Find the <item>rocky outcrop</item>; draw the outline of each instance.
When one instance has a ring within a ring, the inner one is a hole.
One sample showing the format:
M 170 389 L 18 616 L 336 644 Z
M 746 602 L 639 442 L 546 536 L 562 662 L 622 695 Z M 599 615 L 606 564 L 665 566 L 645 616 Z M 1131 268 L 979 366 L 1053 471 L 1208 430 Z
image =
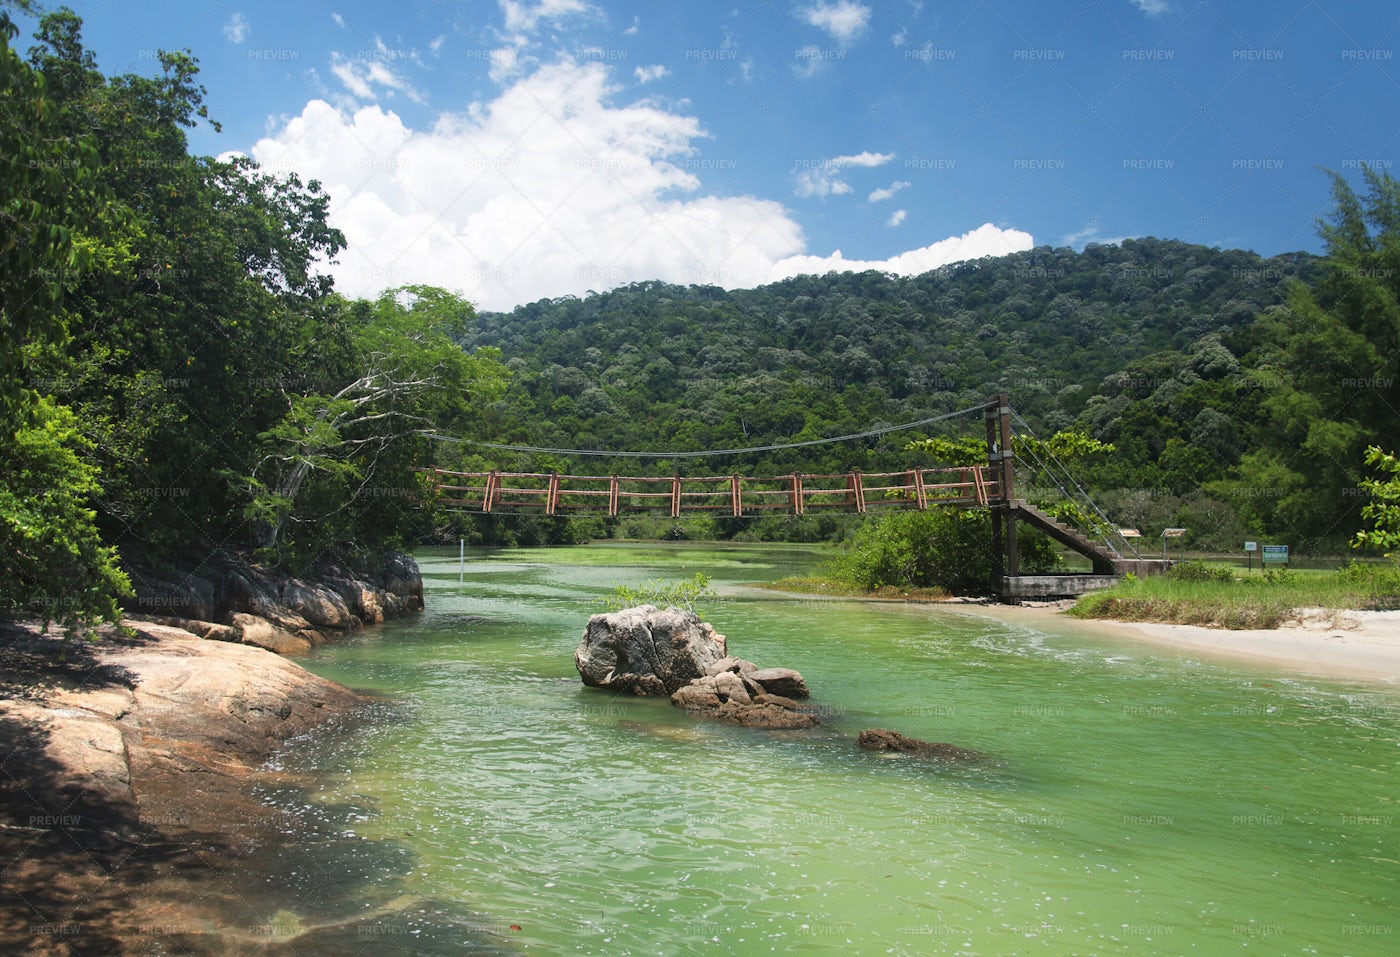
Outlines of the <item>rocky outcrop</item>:
M 754 663 L 727 655 L 727 639 L 692 612 L 646 605 L 591 617 L 575 655 L 575 664 L 585 685 L 640 695 L 670 695 L 672 704 L 694 715 L 728 720 L 745 726 L 779 729 L 812 727 L 820 722 L 793 699 L 809 697 L 808 689 L 799 672 L 784 668 L 759 669 Z
M 131 572 L 136 597 L 129 603 L 129 610 L 213 639 L 254 645 L 283 654 L 299 653 L 368 624 L 417 613 L 423 609 L 423 586 L 418 566 L 411 556 L 392 553 L 384 555 L 376 572 L 354 572 L 338 566 L 325 566 L 311 581 L 277 574 L 232 555 L 219 555 L 203 563 L 198 572 L 156 573 L 137 568 Z
M 277 843 L 293 822 L 265 800 L 268 786 L 289 787 L 293 778 L 265 764 L 284 742 L 362 709 L 368 700 L 264 650 L 208 639 L 171 627 L 130 620 L 131 637 L 107 631 L 95 642 L 68 642 L 35 626 L 0 626 L 0 754 L 5 755 L 6 785 L 0 788 L 0 854 L 7 863 L 0 906 L 0 953 L 193 953 L 187 939 L 213 915 L 181 909 L 192 902 L 171 900 L 170 890 L 200 879 L 210 902 L 240 893 L 230 859 Z
M 709 667 L 726 657 L 726 638 L 694 613 L 672 607 L 662 610 L 649 604 L 616 612 L 594 615 L 589 620 L 575 655 L 576 667 L 585 685 L 616 691 L 647 696 L 670 695 L 694 679 L 704 675 Z
M 860 732 L 857 742 L 861 748 L 873 751 L 891 752 L 928 760 L 949 761 L 979 761 L 985 758 L 984 753 L 944 743 L 932 743 L 909 737 L 888 729 L 867 729 Z

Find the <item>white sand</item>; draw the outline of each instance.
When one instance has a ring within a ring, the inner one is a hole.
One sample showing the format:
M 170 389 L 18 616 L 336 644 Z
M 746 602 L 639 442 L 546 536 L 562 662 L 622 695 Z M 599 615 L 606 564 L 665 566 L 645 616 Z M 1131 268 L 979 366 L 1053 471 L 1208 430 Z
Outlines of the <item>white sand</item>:
M 1359 678 L 1400 687 L 1400 611 L 1347 611 L 1305 610 L 1298 619 L 1276 629 L 1232 630 L 1173 624 L 1071 619 L 1052 607 L 1007 607 L 1009 621 L 1021 616 L 1052 616 L 1059 625 L 1088 628 L 1101 635 L 1151 643 L 1164 648 L 1175 648 L 1185 652 L 1263 663 L 1288 671 L 1337 677 Z

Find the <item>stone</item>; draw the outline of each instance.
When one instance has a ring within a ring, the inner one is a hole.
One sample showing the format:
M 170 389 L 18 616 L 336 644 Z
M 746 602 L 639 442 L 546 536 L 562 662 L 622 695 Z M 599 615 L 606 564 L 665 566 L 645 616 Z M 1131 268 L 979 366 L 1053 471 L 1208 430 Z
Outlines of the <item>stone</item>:
M 312 585 L 298 579 L 287 579 L 281 585 L 281 605 L 302 617 L 314 626 L 347 631 L 358 629 L 361 624 L 359 618 L 352 614 L 344 599 L 337 593 L 325 585 Z
M 402 613 L 422 611 L 424 607 L 423 586 L 420 569 L 415 559 L 405 553 L 391 552 L 386 555 L 381 579 L 384 592 L 392 598 L 389 604 Z
M 810 728 L 819 724 L 817 717 L 808 712 L 786 708 L 772 702 L 744 705 L 734 701 L 729 701 L 721 705 L 713 716 L 724 720 L 728 720 L 746 727 L 774 730 L 792 730 Z
M 292 654 L 305 653 L 311 649 L 312 643 L 307 639 L 291 632 L 267 619 L 251 614 L 238 612 L 231 615 L 231 624 L 239 633 L 243 644 L 253 645 L 280 654 Z
M 858 745 L 865 750 L 894 752 L 924 759 L 948 761 L 976 761 L 985 758 L 984 753 L 944 743 L 932 743 L 909 737 L 888 729 L 868 729 L 860 731 Z
M 693 613 L 672 607 L 661 610 L 649 604 L 616 612 L 595 615 L 590 618 L 575 654 L 576 667 L 585 685 L 641 695 L 669 695 L 705 673 L 710 666 L 726 656 L 725 638 Z
M 725 720 L 748 727 L 772 729 L 793 729 L 813 727 L 820 723 L 817 717 L 791 699 L 762 693 L 751 697 L 744 677 L 735 672 L 724 671 L 714 675 L 708 675 L 695 679 L 671 695 L 672 704 L 685 709 L 691 715 Z
M 734 701 L 740 704 L 752 704 L 752 699 L 742 679 L 738 675 L 731 672 L 723 672 L 706 680 L 712 680 L 718 696 L 725 701 Z
M 805 699 L 810 697 L 810 693 L 800 673 L 791 669 L 781 668 L 765 668 L 747 672 L 745 676 L 749 679 L 759 683 L 766 692 L 796 699 Z

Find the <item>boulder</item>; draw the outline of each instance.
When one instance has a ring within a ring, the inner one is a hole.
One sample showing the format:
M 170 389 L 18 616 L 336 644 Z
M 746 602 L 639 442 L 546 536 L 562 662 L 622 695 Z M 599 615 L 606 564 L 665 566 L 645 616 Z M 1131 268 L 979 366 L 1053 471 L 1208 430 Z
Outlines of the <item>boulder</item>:
M 745 726 L 770 729 L 793 729 L 813 727 L 820 723 L 817 717 L 789 698 L 764 693 L 750 694 L 752 683 L 733 671 L 722 671 L 717 674 L 698 677 L 673 693 L 671 699 L 673 705 L 683 708 L 691 715 L 725 720 Z
M 231 616 L 232 627 L 240 633 L 242 643 L 256 646 L 281 654 L 292 654 L 303 653 L 310 650 L 312 643 L 307 639 L 291 632 L 264 618 L 251 614 L 238 612 Z
M 585 685 L 641 695 L 670 695 L 705 673 L 709 667 L 726 656 L 726 638 L 693 613 L 672 607 L 661 611 L 650 604 L 615 612 L 595 615 L 590 618 L 575 654 L 576 667 Z
M 787 668 L 764 668 L 747 672 L 744 677 L 761 685 L 765 692 L 790 698 L 803 699 L 810 697 L 810 693 L 800 673 Z
M 391 599 L 387 604 L 399 613 L 421 612 L 424 608 L 423 587 L 420 569 L 415 559 L 405 553 L 391 552 L 386 555 L 381 580 L 384 591 Z
M 132 610 L 147 615 L 208 619 L 216 616 L 217 600 L 215 585 L 198 575 L 177 572 L 162 576 L 135 569 L 131 576 L 134 594 L 133 600 L 127 603 Z
M 746 727 L 774 730 L 793 730 L 813 727 L 819 724 L 817 717 L 809 712 L 787 708 L 770 701 L 746 705 L 731 701 L 720 706 L 713 716 L 724 720 L 728 720 Z
M 281 584 L 281 604 L 316 627 L 325 627 L 346 631 L 358 629 L 361 625 L 361 620 L 352 613 L 344 599 L 329 587 L 320 584 L 312 585 L 298 579 L 288 579 Z
M 944 743 L 932 743 L 909 737 L 888 729 L 867 729 L 859 732 L 858 745 L 865 750 L 894 752 L 924 759 L 947 761 L 976 761 L 985 758 L 984 753 Z
M 706 669 L 705 674 L 710 675 L 716 675 L 722 672 L 733 672 L 742 674 L 756 671 L 759 667 L 752 662 L 730 656 L 726 656 L 713 664 Z

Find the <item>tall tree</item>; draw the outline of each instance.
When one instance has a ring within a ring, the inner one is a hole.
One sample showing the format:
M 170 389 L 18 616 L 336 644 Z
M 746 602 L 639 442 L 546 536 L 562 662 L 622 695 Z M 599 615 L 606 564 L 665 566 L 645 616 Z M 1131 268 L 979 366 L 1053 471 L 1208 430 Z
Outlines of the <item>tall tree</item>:
M 73 414 L 37 389 L 27 367 L 62 344 L 65 333 L 64 294 L 72 276 L 89 261 L 83 232 L 103 194 L 96 184 L 97 152 L 90 137 L 65 134 L 43 77 L 22 62 L 10 44 L 17 31 L 6 12 L 0 9 L 0 612 L 22 613 L 62 622 L 72 634 L 85 631 L 99 621 L 119 618 L 116 599 L 130 589 L 113 549 L 101 543 L 90 502 L 97 489 L 95 469 L 84 460 L 92 447 L 78 435 Z

